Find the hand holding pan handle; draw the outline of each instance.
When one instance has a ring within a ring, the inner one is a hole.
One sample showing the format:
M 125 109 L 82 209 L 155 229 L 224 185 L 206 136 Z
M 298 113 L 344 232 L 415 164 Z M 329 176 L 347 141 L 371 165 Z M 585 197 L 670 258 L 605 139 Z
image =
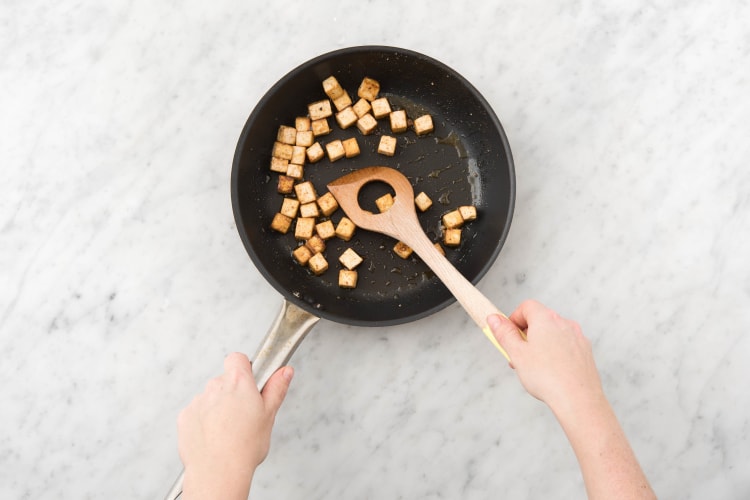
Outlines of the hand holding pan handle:
M 252 363 L 252 369 L 258 390 L 262 390 L 268 380 L 274 372 L 287 363 L 305 336 L 320 319 L 284 299 L 281 310 L 259 347 Z M 166 495 L 165 500 L 175 500 L 181 496 L 184 477 L 184 469 Z

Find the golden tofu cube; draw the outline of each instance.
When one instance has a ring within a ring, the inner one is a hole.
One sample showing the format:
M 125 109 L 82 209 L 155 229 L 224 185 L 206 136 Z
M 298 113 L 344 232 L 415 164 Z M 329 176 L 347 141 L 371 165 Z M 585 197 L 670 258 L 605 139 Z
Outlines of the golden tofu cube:
M 380 86 L 379 82 L 369 77 L 365 77 L 362 81 L 358 89 L 358 97 L 365 99 L 369 101 L 374 101 L 377 97 L 380 90 Z
M 386 97 L 383 97 L 376 99 L 371 103 L 372 111 L 373 116 L 377 119 L 383 118 L 389 115 L 392 110 L 389 102 Z
M 298 200 L 291 198 L 284 198 L 280 211 L 280 213 L 292 219 L 296 217 L 300 206 L 300 204 Z
M 306 147 L 299 145 L 295 145 L 293 148 L 292 159 L 288 162 L 300 165 L 304 165 L 306 158 Z
M 445 251 L 442 247 L 439 242 L 435 242 L 434 245 L 434 246 L 439 253 L 444 256 L 446 255 Z
M 366 114 L 370 113 L 371 109 L 371 105 L 367 100 L 363 99 L 359 99 L 352 107 L 354 112 L 357 114 L 358 118 L 360 118 Z
M 378 153 L 388 156 L 393 156 L 395 153 L 397 141 L 395 137 L 383 135 L 381 136 L 377 150 Z
M 319 207 L 321 212 L 324 216 L 328 217 L 334 213 L 339 207 L 337 201 L 333 195 L 329 192 L 328 192 L 317 199 L 317 204 Z
M 363 258 L 359 255 L 351 248 L 347 248 L 341 255 L 339 258 L 339 262 L 350 271 L 354 269 L 363 262 Z
M 345 90 L 342 95 L 333 100 L 333 104 L 337 111 L 340 111 L 352 105 L 352 101 L 348 93 Z
M 342 142 L 346 158 L 351 158 L 360 155 L 360 149 L 357 141 L 355 137 L 352 137 L 343 141 Z
M 471 221 L 477 219 L 477 211 L 475 206 L 462 206 L 458 209 L 464 221 Z
M 325 251 L 326 245 L 324 240 L 318 235 L 314 235 L 308 239 L 305 244 L 311 251 L 313 254 L 317 253 L 321 253 Z
M 319 142 L 316 142 L 306 149 L 307 158 L 310 163 L 315 163 L 322 159 L 325 155 L 324 151 L 322 147 Z
M 353 125 L 357 122 L 358 118 L 356 114 L 353 110 L 351 106 L 344 109 L 336 114 L 336 120 L 341 129 L 346 129 Z
M 326 118 L 320 118 L 322 119 L 312 120 L 312 132 L 314 136 L 318 136 L 325 135 L 329 134 L 331 131 L 330 127 Z
M 442 220 L 444 227 L 448 229 L 459 228 L 463 225 L 464 220 L 459 210 L 455 210 L 443 215 Z
M 390 193 L 386 193 L 386 194 L 382 196 L 375 200 L 376 205 L 381 213 L 385 212 L 390 209 L 394 202 L 394 198 Z
M 309 202 L 311 203 L 301 204 L 299 208 L 300 212 L 300 216 L 304 218 L 314 218 L 319 217 L 320 213 L 318 206 L 316 202 Z
M 294 145 L 296 141 L 296 128 L 287 126 L 285 125 L 281 125 L 278 130 L 277 135 L 277 141 L 285 144 Z
M 390 123 L 391 129 L 393 133 L 399 133 L 407 131 L 408 125 L 406 111 L 404 110 L 399 110 L 397 111 L 392 111 L 389 116 L 390 116 Z
M 349 241 L 353 237 L 356 227 L 356 226 L 351 220 L 343 216 L 336 227 L 336 236 L 345 241 Z
M 313 185 L 309 180 L 305 182 L 301 183 L 294 186 L 295 191 L 298 201 L 302 204 L 308 203 L 312 202 L 316 200 L 317 196 L 315 189 Z
M 293 252 L 293 255 L 300 265 L 307 265 L 309 261 L 313 254 L 305 245 L 303 245 L 296 248 Z
M 295 232 L 295 238 L 299 240 L 309 240 L 313 236 L 314 232 L 315 223 L 315 219 L 311 217 L 300 217 L 296 219 Z
M 283 234 L 287 233 L 291 225 L 292 220 L 293 219 L 281 213 L 275 214 L 270 227 L 273 230 Z
M 399 241 L 393 248 L 394 253 L 403 259 L 408 259 L 413 252 L 411 248 L 403 242 Z
M 314 134 L 312 130 L 305 131 L 298 131 L 296 137 L 296 145 L 303 147 L 308 147 L 312 145 L 314 141 Z
M 333 140 L 325 146 L 330 162 L 334 162 L 344 157 L 345 153 L 343 145 L 341 140 Z
M 339 280 L 338 280 L 340 288 L 352 289 L 356 287 L 358 278 L 358 274 L 357 271 L 351 270 L 339 270 Z
M 431 207 L 433 202 L 427 194 L 421 191 L 415 198 L 415 204 L 420 211 L 424 212 Z
M 276 141 L 274 144 L 272 152 L 272 156 L 278 158 L 289 160 L 291 159 L 293 151 L 292 145 L 283 143 Z
M 344 93 L 344 90 L 334 76 L 328 76 L 322 83 L 324 91 L 330 99 L 335 99 Z
M 372 133 L 377 127 L 377 121 L 372 115 L 368 113 L 361 117 L 357 121 L 357 127 L 363 135 L 368 135 Z
M 451 228 L 444 231 L 444 237 L 443 241 L 446 246 L 456 247 L 460 245 L 461 241 L 461 228 Z
M 277 192 L 281 194 L 289 194 L 293 192 L 294 188 L 294 184 L 295 180 L 292 178 L 285 175 L 279 175 L 277 187 Z
M 329 239 L 335 236 L 335 229 L 332 220 L 327 220 L 316 225 L 315 227 L 317 235 L 322 239 L 325 240 Z
M 272 157 L 270 166 L 270 170 L 274 172 L 285 174 L 287 170 L 288 166 L 289 160 L 279 158 L 275 157 Z
M 331 103 L 329 99 L 325 99 L 320 101 L 315 102 L 308 105 L 308 112 L 309 116 L 313 121 L 325 118 L 332 116 L 332 112 Z
M 311 130 L 311 119 L 308 117 L 297 117 L 295 120 L 295 128 L 298 132 L 303 131 L 307 131 Z
M 324 273 L 328 268 L 328 263 L 322 253 L 316 253 L 310 258 L 308 262 L 308 266 L 312 272 L 316 275 L 320 275 Z
M 301 180 L 304 175 L 304 169 L 302 165 L 295 164 L 293 163 L 289 163 L 286 175 L 296 180 Z
M 414 120 L 413 126 L 416 133 L 419 136 L 427 134 L 433 131 L 434 127 L 431 115 L 428 114 L 421 116 Z

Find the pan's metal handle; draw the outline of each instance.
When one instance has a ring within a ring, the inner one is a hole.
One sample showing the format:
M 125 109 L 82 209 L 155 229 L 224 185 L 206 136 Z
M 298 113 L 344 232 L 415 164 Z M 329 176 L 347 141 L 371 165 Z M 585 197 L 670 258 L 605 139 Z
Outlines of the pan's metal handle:
M 253 373 L 258 389 L 262 390 L 268 380 L 274 372 L 287 363 L 305 336 L 319 320 L 320 318 L 285 300 L 284 300 L 280 311 L 262 342 L 255 355 L 252 364 Z M 181 496 L 184 477 L 184 469 L 167 494 L 164 500 L 175 500 Z

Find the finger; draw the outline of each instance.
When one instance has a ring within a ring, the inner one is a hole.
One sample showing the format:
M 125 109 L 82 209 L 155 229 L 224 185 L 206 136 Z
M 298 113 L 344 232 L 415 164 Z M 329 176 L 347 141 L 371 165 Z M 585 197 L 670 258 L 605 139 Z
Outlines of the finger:
M 487 317 L 487 323 L 495 337 L 511 359 L 514 360 L 514 354 L 518 353 L 522 347 L 523 341 L 517 325 L 509 319 L 500 315 L 494 314 Z
M 276 371 L 269 379 L 262 391 L 262 395 L 266 408 L 270 410 L 275 414 L 278 410 L 284 400 L 294 373 L 293 367 L 285 366 Z
M 227 355 L 224 361 L 224 369 L 227 373 L 234 370 L 248 372 L 252 373 L 251 363 L 246 355 L 238 352 L 234 352 Z

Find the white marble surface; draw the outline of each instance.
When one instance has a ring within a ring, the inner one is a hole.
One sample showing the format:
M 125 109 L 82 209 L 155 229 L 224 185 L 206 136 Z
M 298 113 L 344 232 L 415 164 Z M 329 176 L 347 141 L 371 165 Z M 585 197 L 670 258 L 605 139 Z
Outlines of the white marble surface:
M 220 367 L 224 355 L 233 349 L 253 353 L 280 305 L 280 298 L 250 263 L 235 230 L 228 194 L 231 161 L 241 126 L 262 94 L 293 66 L 321 53 L 349 45 L 384 44 L 413 48 L 449 64 L 473 82 L 491 103 L 506 128 L 516 160 L 518 191 L 515 219 L 505 248 L 480 287 L 505 311 L 532 296 L 579 320 L 592 341 L 608 394 L 653 485 L 662 498 L 747 498 L 750 494 L 749 392 L 750 322 L 750 44 L 747 2 L 643 2 L 518 1 L 468 6 L 458 2 L 271 2 L 189 1 L 29 2 L 5 1 L 0 8 L 0 273 L 0 496 L 4 498 L 161 498 L 178 472 L 175 415 Z M 425 320 L 389 329 L 361 329 L 321 321 L 294 356 L 297 375 L 275 428 L 272 452 L 258 472 L 251 497 L 286 499 L 580 498 L 585 495 L 575 459 L 550 412 L 524 392 L 500 356 L 455 305 Z

